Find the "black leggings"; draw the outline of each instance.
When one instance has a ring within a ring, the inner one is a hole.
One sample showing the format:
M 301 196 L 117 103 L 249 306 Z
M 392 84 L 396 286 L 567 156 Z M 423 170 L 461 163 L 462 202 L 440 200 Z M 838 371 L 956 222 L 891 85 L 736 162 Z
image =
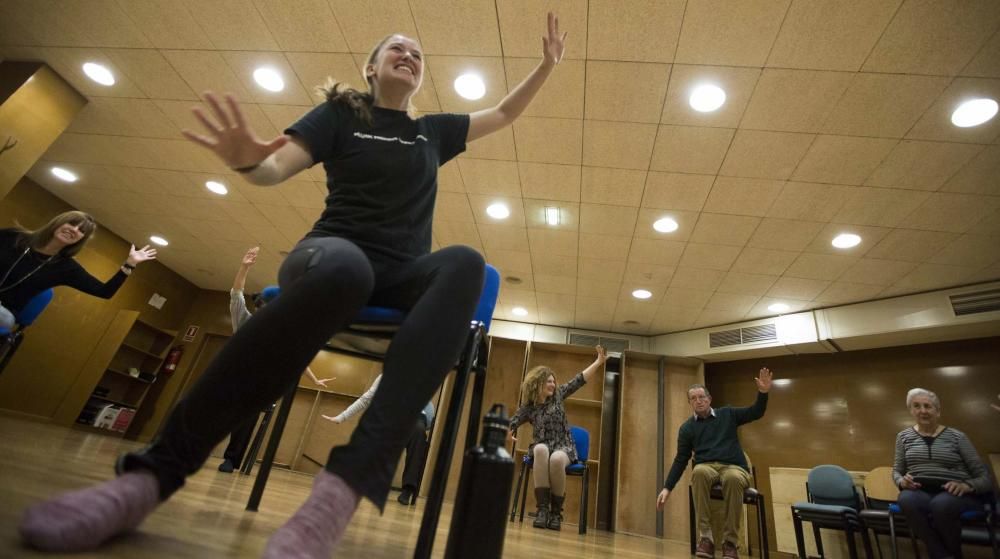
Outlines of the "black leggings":
M 401 264 L 371 261 L 353 242 L 337 237 L 313 237 L 299 242 L 282 264 L 279 274 L 281 295 L 257 312 L 233 335 L 194 386 L 169 415 L 159 436 L 143 451 L 125 455 L 119 462 L 118 470 L 148 469 L 158 477 L 163 500 L 182 486 L 186 477 L 199 469 L 214 448 L 235 426 L 290 390 L 327 340 L 354 320 L 365 304 L 406 309 L 407 317 L 391 343 L 385 359 L 381 384 L 347 445 L 332 449 L 325 469 L 342 477 L 353 489 L 382 508 L 401 453 L 422 410 L 458 359 L 482 289 L 485 265 L 482 257 L 470 247 L 452 246 Z

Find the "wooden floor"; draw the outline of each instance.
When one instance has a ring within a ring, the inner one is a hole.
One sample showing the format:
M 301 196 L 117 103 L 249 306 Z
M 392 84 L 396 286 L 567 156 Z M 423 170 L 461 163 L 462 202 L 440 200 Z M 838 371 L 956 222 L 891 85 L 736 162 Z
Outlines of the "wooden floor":
M 137 532 L 116 539 L 96 553 L 71 555 L 75 557 L 169 558 L 236 557 L 259 557 L 270 534 L 279 527 L 306 498 L 312 478 L 282 470 L 273 471 L 259 513 L 245 512 L 244 507 L 252 485 L 252 477 L 217 472 L 214 459 L 188 481 L 188 485 L 150 516 Z M 24 507 L 58 493 L 82 487 L 110 478 L 114 459 L 122 452 L 136 448 L 137 444 L 108 436 L 0 415 L 0 557 L 33 557 L 42 555 L 22 547 L 15 529 Z M 533 529 L 528 523 L 508 525 L 505 558 L 534 557 L 543 549 L 547 558 L 689 558 L 686 542 L 675 542 L 594 531 L 579 537 L 574 527 L 560 532 Z M 374 559 L 411 557 L 419 528 L 422 506 L 406 508 L 394 501 L 394 493 L 383 516 L 369 503 L 363 501 L 335 555 L 339 557 Z M 441 518 L 434 556 L 442 558 L 451 516 L 447 504 Z

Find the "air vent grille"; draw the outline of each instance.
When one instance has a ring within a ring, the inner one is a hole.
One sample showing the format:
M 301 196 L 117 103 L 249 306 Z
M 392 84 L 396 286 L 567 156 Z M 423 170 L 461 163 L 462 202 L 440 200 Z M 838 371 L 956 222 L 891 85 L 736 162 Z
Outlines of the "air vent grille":
M 954 314 L 959 316 L 991 312 L 1000 310 L 1000 289 L 994 289 L 985 291 L 955 295 L 949 297 Z
M 621 353 L 630 348 L 630 340 L 610 337 L 600 336 L 570 332 L 568 338 L 568 344 L 575 345 L 593 347 L 597 345 L 601 345 L 610 353 Z
M 743 328 L 712 332 L 709 333 L 709 344 L 711 348 L 776 341 L 777 339 L 775 324 L 765 324 Z

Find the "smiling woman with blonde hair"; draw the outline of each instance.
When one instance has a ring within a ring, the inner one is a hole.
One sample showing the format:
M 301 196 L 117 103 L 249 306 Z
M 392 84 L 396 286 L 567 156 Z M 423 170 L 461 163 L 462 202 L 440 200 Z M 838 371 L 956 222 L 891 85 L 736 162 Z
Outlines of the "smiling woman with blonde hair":
M 45 225 L 35 230 L 29 230 L 19 227 L 0 229 L 0 327 L 11 329 L 15 323 L 17 313 L 37 294 L 47 289 L 61 285 L 66 285 L 88 294 L 107 299 L 114 295 L 137 264 L 155 258 L 156 250 L 146 246 L 137 250 L 132 245 L 128 256 L 117 272 L 107 282 L 102 282 L 88 273 L 74 258 L 83 248 L 97 229 L 96 221 L 88 214 L 80 211 L 68 211 L 54 217 Z

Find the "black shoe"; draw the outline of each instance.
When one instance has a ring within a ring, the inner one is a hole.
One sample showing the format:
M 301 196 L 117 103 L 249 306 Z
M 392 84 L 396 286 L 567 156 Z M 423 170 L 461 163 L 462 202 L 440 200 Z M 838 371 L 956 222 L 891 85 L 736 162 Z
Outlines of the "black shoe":
M 544 488 L 535 488 L 535 492 L 537 507 L 538 507 L 535 519 L 531 525 L 535 528 L 545 529 L 548 523 L 549 515 L 550 488 L 546 487 Z
M 402 489 L 402 491 L 397 500 L 401 504 L 408 506 L 415 502 L 415 495 L 413 489 L 407 486 Z
M 554 530 L 561 530 L 563 503 L 565 499 L 565 495 L 561 496 L 551 495 L 550 508 L 547 525 L 546 528 Z
M 229 459 L 225 459 L 223 463 L 218 466 L 218 471 L 226 473 L 232 473 L 235 468 L 233 462 Z

